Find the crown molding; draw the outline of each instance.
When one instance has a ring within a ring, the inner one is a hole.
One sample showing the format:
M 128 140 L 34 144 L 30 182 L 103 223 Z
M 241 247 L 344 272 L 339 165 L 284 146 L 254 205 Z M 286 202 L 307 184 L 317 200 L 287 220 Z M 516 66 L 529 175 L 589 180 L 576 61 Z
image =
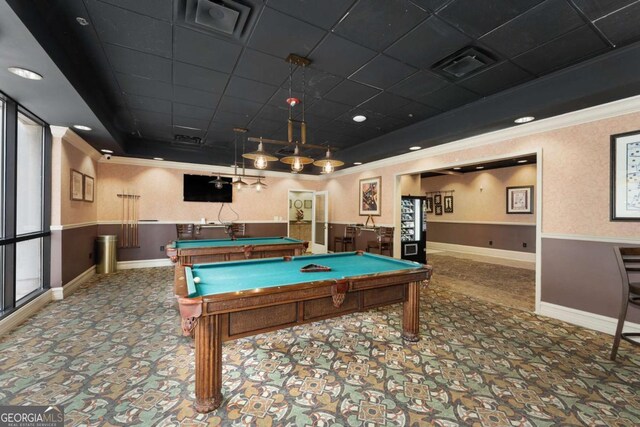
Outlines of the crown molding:
M 112 156 L 108 160 L 102 155 L 98 163 L 150 167 L 183 170 L 198 171 L 210 173 L 219 173 L 222 175 L 235 175 L 235 168 L 229 167 L 183 162 L 166 161 L 118 156 Z M 294 174 L 285 172 L 264 170 L 246 169 L 247 174 L 257 177 L 257 176 L 299 180 L 302 181 L 320 181 L 325 180 L 323 176 L 310 175 L 304 174 Z
M 67 127 L 55 126 L 50 126 L 51 131 L 54 138 L 59 138 L 63 140 L 82 152 L 97 162 L 101 157 L 101 153 L 94 148 L 78 135 L 71 129 Z

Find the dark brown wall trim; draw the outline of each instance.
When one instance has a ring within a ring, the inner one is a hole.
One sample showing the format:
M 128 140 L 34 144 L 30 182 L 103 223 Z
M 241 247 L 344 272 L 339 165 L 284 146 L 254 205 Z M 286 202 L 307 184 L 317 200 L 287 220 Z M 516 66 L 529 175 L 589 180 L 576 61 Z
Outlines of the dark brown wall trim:
M 621 278 L 613 250 L 613 246 L 636 246 L 631 244 L 543 238 L 541 256 L 541 301 L 615 318 L 618 317 L 622 296 Z M 627 320 L 640 324 L 640 309 L 630 305 Z
M 427 222 L 427 238 L 428 242 L 436 242 L 505 250 L 532 253 L 536 253 L 536 225 L 530 225 L 485 224 L 465 223 L 443 222 Z

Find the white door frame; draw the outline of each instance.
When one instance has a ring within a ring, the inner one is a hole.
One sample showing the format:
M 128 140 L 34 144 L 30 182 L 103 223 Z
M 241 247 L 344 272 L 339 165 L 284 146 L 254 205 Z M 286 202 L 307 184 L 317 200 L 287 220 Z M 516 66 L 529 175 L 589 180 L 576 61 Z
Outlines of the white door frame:
M 328 202 L 328 190 L 323 191 L 314 191 L 313 197 L 312 212 L 312 238 L 310 243 L 311 247 L 312 253 L 317 254 L 328 253 L 328 215 L 329 211 Z M 324 229 L 324 245 L 317 244 L 315 241 L 316 233 L 316 228 L 321 225 Z M 316 213 L 318 208 L 324 209 L 324 214 L 325 222 L 322 224 L 318 224 L 316 220 Z M 316 204 L 316 196 L 324 194 L 324 200 L 325 202 L 323 207 L 318 207 Z

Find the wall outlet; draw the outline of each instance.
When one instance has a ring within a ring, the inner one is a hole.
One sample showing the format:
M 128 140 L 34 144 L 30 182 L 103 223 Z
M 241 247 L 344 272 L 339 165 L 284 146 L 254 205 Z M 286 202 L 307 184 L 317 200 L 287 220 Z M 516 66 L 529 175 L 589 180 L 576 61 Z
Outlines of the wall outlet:
M 164 251 L 165 250 L 165 246 L 160 246 L 160 251 Z
M 491 239 L 489 242 L 490 247 L 491 246 L 493 245 L 493 241 Z
M 527 247 L 527 243 L 525 242 L 523 242 L 523 248 L 526 248 Z

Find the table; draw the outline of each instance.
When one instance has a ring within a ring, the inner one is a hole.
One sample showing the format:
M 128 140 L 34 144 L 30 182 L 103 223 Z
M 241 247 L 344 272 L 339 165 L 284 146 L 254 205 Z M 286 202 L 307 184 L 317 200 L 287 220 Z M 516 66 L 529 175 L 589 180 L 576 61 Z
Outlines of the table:
M 216 239 L 188 240 L 177 240 L 169 243 L 166 247 L 166 254 L 175 265 L 174 280 L 174 291 L 176 296 L 187 296 L 187 287 L 184 272 L 184 265 L 261 258 L 288 256 L 296 256 L 304 254 L 308 247 L 308 242 L 285 237 L 263 237 L 261 238 Z
M 431 266 L 358 251 L 357 252 L 277 258 L 195 265 L 185 268 L 188 295 L 178 299 L 184 334 L 195 336 L 196 375 L 195 386 L 196 396 L 195 409 L 202 413 L 214 410 L 222 403 L 222 342 L 228 340 L 395 303 L 403 302 L 403 338 L 408 341 L 419 341 L 419 304 L 420 284 L 427 282 L 431 274 Z M 299 268 L 312 263 L 330 267 L 332 271 L 302 273 Z

